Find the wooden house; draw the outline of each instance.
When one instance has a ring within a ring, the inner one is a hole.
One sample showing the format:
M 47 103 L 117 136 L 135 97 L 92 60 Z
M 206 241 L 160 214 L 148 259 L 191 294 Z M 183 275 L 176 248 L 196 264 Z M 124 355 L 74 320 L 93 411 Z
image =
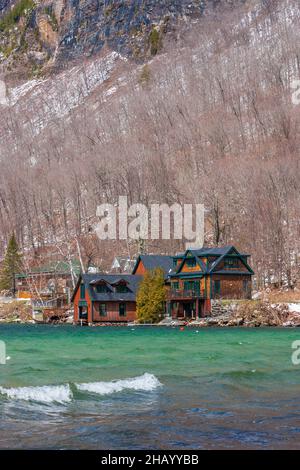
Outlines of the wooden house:
M 74 305 L 74 323 L 126 323 L 136 320 L 136 297 L 140 283 L 146 272 L 160 267 L 164 273 L 167 294 L 166 313 L 174 318 L 195 319 L 209 315 L 211 311 L 212 301 L 219 299 L 251 299 L 252 278 L 253 272 L 248 263 L 249 255 L 240 253 L 232 246 L 212 248 L 190 249 L 176 256 L 152 255 L 140 255 L 137 259 L 132 274 L 104 274 L 94 273 L 84 274 L 80 276 L 72 298 Z
M 136 295 L 142 277 L 137 275 L 123 274 L 99 274 L 83 274 L 79 277 L 78 282 L 72 297 L 72 301 L 74 304 L 74 322 L 77 323 L 125 323 L 136 320 Z
M 225 247 L 190 249 L 180 255 L 173 257 L 173 271 L 168 275 L 167 286 L 167 313 L 174 318 L 184 318 L 188 319 L 208 316 L 211 312 L 211 304 L 213 299 L 251 299 L 252 275 L 254 274 L 248 263 L 249 255 L 239 253 L 237 249 L 233 246 L 225 246 Z

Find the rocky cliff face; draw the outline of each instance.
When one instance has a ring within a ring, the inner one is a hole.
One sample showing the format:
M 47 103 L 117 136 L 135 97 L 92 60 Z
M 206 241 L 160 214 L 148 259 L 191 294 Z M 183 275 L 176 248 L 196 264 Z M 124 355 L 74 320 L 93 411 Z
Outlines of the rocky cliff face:
M 26 79 L 38 76 L 50 69 L 68 67 L 69 62 L 96 54 L 105 46 L 133 59 L 140 62 L 158 53 L 162 46 L 166 35 L 174 33 L 179 21 L 187 22 L 202 15 L 208 9 L 221 3 L 231 4 L 231 0 L 166 0 L 162 1 L 152 0 L 0 0 L 0 63 L 5 74 Z
M 10 0 L 0 0 L 0 15 L 6 10 L 7 6 L 11 3 Z

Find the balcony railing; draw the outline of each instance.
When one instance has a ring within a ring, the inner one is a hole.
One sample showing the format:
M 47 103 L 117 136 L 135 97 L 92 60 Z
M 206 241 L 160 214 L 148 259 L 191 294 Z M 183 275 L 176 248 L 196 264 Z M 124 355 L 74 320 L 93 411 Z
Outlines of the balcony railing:
M 204 293 L 199 290 L 195 289 L 190 290 L 180 289 L 172 289 L 168 291 L 167 295 L 167 299 L 170 300 L 190 299 L 197 298 L 204 299 L 205 297 Z

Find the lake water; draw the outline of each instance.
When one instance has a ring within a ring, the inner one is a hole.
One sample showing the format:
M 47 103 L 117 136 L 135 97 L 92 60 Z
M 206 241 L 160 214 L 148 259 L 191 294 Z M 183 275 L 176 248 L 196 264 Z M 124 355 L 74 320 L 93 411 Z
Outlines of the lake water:
M 0 448 L 47 449 L 204 449 L 300 448 L 300 366 L 293 366 L 291 359 L 293 341 L 300 339 L 300 329 L 187 329 L 151 327 L 113 327 L 97 328 L 37 325 L 1 325 L 0 327 L 0 339 L 6 342 L 8 360 L 6 365 L 0 365 Z

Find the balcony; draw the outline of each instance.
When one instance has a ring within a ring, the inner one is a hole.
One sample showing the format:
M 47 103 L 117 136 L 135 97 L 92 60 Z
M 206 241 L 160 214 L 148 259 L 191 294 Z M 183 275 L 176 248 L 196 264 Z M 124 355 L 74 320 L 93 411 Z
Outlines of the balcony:
M 167 300 L 177 300 L 194 299 L 198 298 L 201 299 L 205 299 L 205 297 L 204 292 L 200 292 L 199 290 L 195 289 L 190 290 L 180 289 L 172 289 L 167 292 Z

